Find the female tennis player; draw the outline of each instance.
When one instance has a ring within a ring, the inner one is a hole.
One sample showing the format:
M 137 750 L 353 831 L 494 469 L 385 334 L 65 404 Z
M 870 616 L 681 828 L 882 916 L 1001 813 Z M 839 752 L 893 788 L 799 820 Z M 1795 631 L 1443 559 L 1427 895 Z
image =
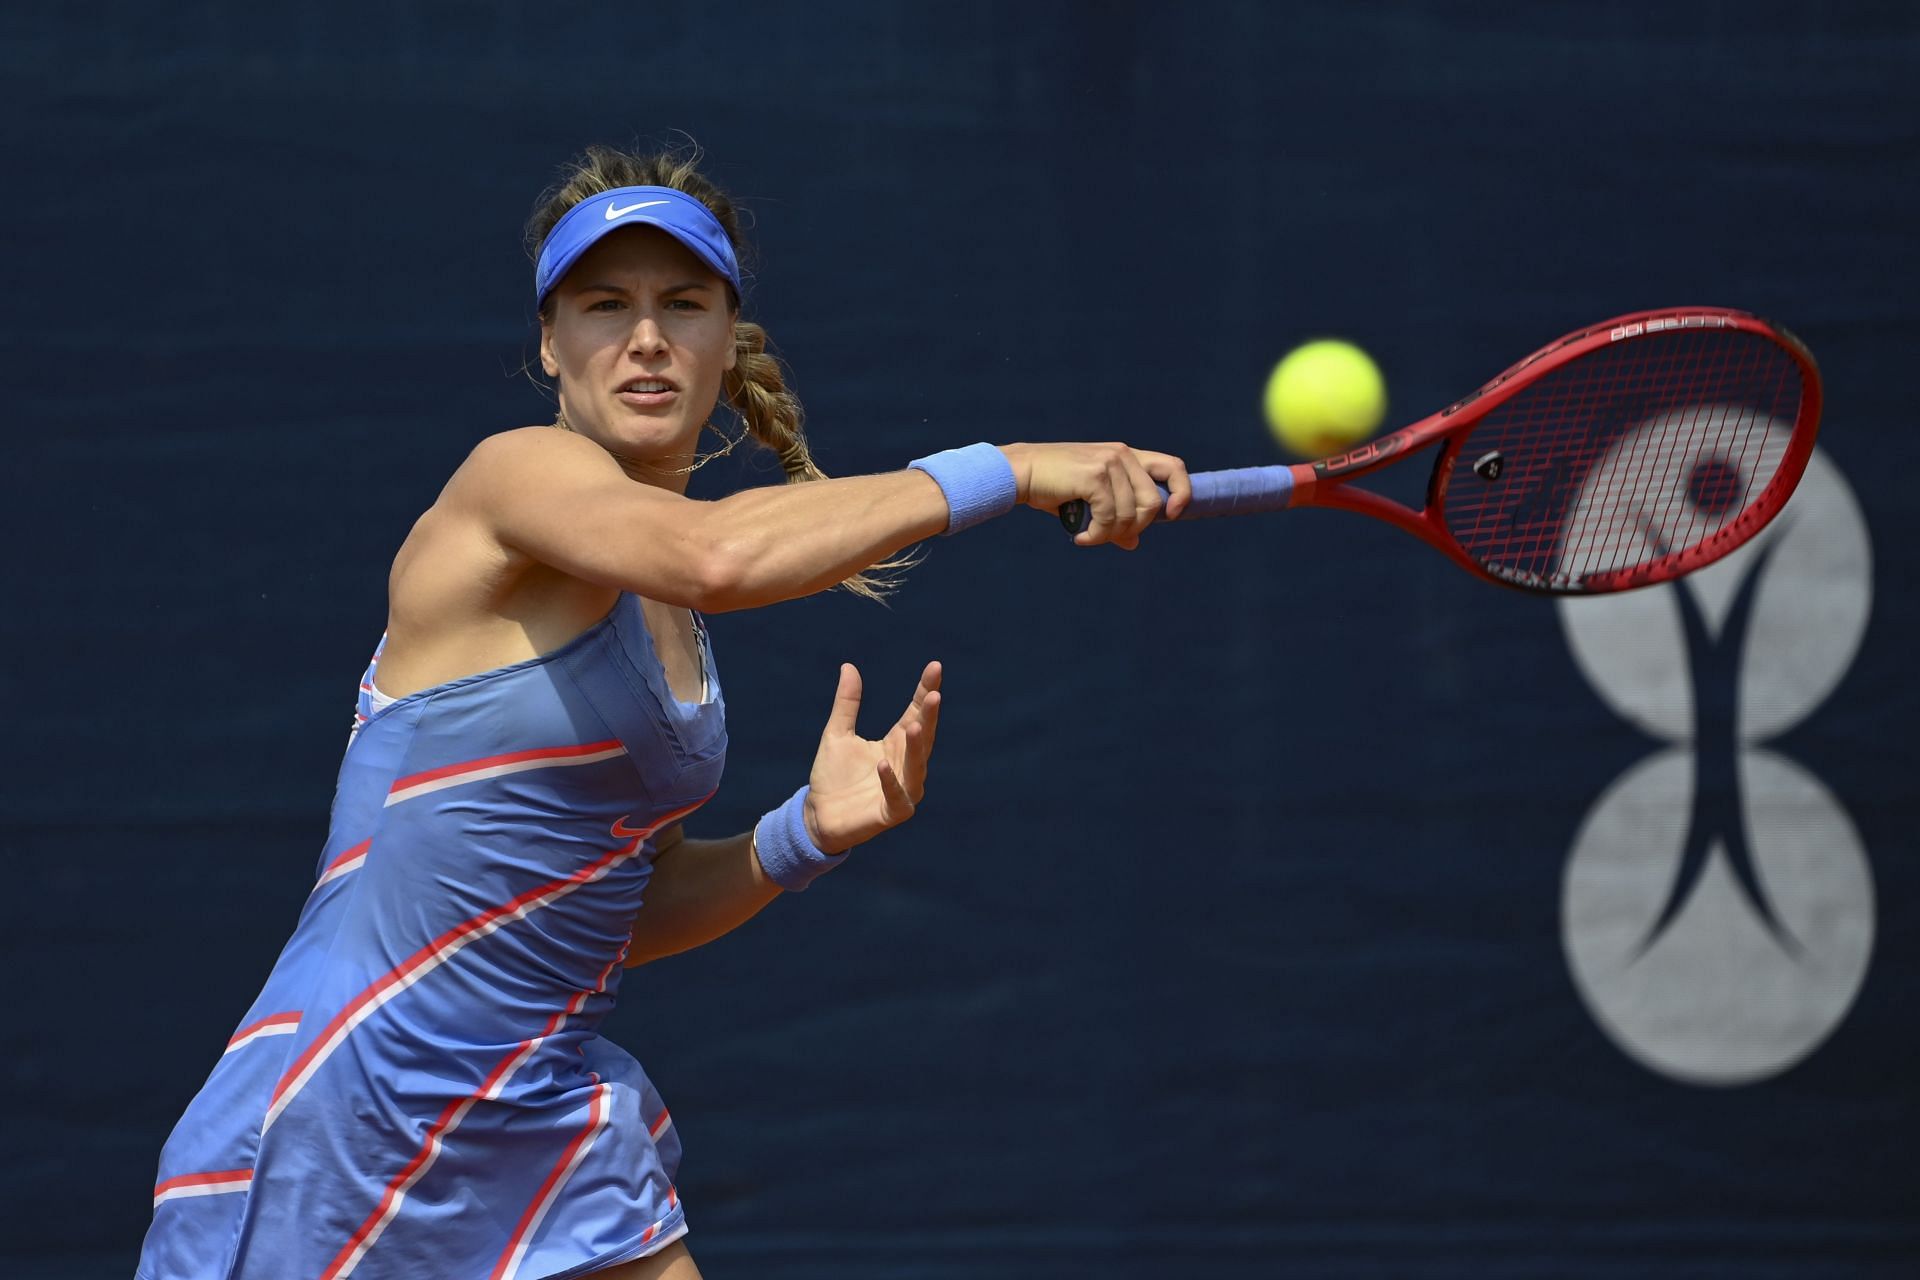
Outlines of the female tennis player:
M 541 364 L 557 385 L 558 421 L 483 440 L 404 540 L 391 570 L 389 628 L 365 674 L 313 890 L 279 960 L 164 1147 L 139 1276 L 147 1280 L 696 1278 L 674 1176 L 682 1154 L 669 1111 L 635 1059 L 597 1034 L 625 968 L 707 943 L 847 859 L 848 851 L 910 817 L 921 798 L 941 707 L 941 667 L 929 662 L 901 715 L 878 741 L 857 736 L 861 677 L 845 665 L 806 783 L 748 832 L 717 841 L 683 838 L 680 823 L 715 792 L 725 752 L 722 691 L 699 614 L 765 605 L 842 585 L 871 595 L 901 549 L 1026 504 L 1048 511 L 1084 499 L 1093 520 L 1078 542 L 1132 547 L 1163 508 L 1176 516 L 1191 492 L 1180 459 L 1116 444 L 974 445 L 931 455 L 896 473 L 827 480 L 812 463 L 796 404 L 758 326 L 741 320 L 736 210 L 684 157 L 592 150 L 533 218 Z M 721 399 L 782 462 L 790 483 L 703 503 L 683 496 L 703 428 Z

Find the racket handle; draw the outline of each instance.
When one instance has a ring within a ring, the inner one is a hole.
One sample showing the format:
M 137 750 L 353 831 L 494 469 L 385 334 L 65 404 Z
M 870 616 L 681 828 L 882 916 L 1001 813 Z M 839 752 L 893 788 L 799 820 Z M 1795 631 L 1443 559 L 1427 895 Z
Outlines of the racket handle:
M 1179 519 L 1183 520 L 1276 511 L 1288 508 L 1293 496 L 1294 480 L 1291 467 L 1283 465 L 1191 473 L 1192 497 Z M 1059 518 L 1068 532 L 1078 534 L 1090 525 L 1090 511 L 1085 500 L 1074 499 L 1059 507 Z M 1170 494 L 1164 486 L 1157 485 L 1164 503 Z

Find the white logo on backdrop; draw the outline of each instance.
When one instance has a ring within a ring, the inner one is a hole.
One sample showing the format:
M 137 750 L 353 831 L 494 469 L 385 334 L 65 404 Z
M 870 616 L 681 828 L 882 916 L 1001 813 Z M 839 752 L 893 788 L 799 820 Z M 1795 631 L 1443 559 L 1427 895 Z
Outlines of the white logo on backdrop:
M 1865 977 L 1874 941 L 1874 896 L 1865 849 L 1842 804 L 1810 769 L 1765 745 L 1805 720 L 1833 691 L 1850 666 L 1864 635 L 1871 606 L 1870 548 L 1860 507 L 1836 467 L 1817 449 L 1793 498 L 1768 531 L 1724 560 L 1675 584 L 1612 596 L 1560 601 L 1560 616 L 1579 668 L 1604 701 L 1627 721 L 1666 744 L 1629 768 L 1599 796 L 1574 839 L 1562 887 L 1562 938 L 1577 988 L 1597 1021 L 1623 1051 L 1656 1072 L 1695 1084 L 1735 1085 L 1773 1076 L 1809 1055 L 1840 1023 Z

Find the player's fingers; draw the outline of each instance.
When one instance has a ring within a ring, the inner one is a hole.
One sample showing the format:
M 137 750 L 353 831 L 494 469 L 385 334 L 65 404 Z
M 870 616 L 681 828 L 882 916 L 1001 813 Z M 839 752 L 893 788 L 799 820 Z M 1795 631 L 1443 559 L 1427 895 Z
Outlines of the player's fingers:
M 930 718 L 930 708 L 937 709 L 940 696 L 938 691 L 939 673 L 938 663 L 931 663 L 923 674 L 913 696 L 895 724 L 894 729 L 903 731 L 914 725 L 920 725 L 931 729 Z
M 1106 483 L 1114 489 L 1114 527 L 1106 532 L 1106 541 L 1124 551 L 1131 551 L 1140 545 L 1140 519 L 1139 500 L 1133 489 L 1133 480 L 1127 476 L 1127 464 L 1120 459 L 1126 448 L 1118 444 L 1106 462 Z
M 916 807 L 890 762 L 883 757 L 875 763 L 876 774 L 882 789 L 888 823 L 896 823 L 911 817 Z
M 934 733 L 925 722 L 921 721 L 909 727 L 905 735 L 902 756 L 900 763 L 910 791 L 917 795 L 925 776 L 933 745 Z
M 1115 501 L 1111 485 L 1102 474 L 1084 485 L 1089 521 L 1087 527 L 1074 537 L 1075 544 L 1084 547 L 1097 545 L 1109 539 L 1115 520 Z
M 1160 516 L 1163 504 L 1159 489 L 1154 479 L 1139 461 L 1136 455 L 1130 451 L 1121 457 L 1134 492 L 1139 530 L 1143 531 Z
M 843 663 L 840 668 L 839 679 L 832 708 L 826 727 L 826 731 L 851 733 L 855 731 L 862 693 L 862 679 L 857 669 L 852 663 Z
M 1121 454 L 1117 453 L 1107 461 L 1106 479 L 1112 491 L 1115 511 L 1114 527 L 1109 536 L 1111 541 L 1129 551 L 1137 545 L 1140 520 L 1136 493 Z
M 1185 462 L 1176 456 L 1153 452 L 1136 450 L 1135 455 L 1148 474 L 1170 491 L 1165 503 L 1163 515 L 1165 519 L 1177 519 L 1184 511 L 1192 496 L 1191 480 Z
M 929 754 L 928 737 L 923 725 L 917 722 L 907 728 L 904 737 L 904 745 L 897 759 L 890 758 L 890 762 L 910 798 L 917 803 L 924 787 Z
M 928 695 L 939 689 L 943 672 L 940 662 L 935 661 L 927 663 L 916 685 L 915 691 L 910 703 L 911 708 L 918 709 L 923 706 Z
M 921 705 L 920 714 L 920 722 L 924 731 L 922 742 L 922 759 L 931 754 L 938 728 L 939 716 L 944 699 L 942 694 L 936 690 L 929 693 Z

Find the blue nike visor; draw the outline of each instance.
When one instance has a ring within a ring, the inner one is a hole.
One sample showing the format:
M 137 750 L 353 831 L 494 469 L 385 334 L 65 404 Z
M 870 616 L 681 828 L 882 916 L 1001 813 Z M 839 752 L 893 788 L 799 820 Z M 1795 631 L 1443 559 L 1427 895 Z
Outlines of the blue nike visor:
M 536 305 L 540 307 L 567 271 L 590 247 L 609 232 L 630 225 L 651 225 L 669 233 L 732 286 L 736 303 L 741 291 L 740 273 L 734 250 L 722 225 L 702 202 L 673 188 L 648 185 L 621 187 L 578 202 L 561 217 L 541 246 L 535 266 Z

